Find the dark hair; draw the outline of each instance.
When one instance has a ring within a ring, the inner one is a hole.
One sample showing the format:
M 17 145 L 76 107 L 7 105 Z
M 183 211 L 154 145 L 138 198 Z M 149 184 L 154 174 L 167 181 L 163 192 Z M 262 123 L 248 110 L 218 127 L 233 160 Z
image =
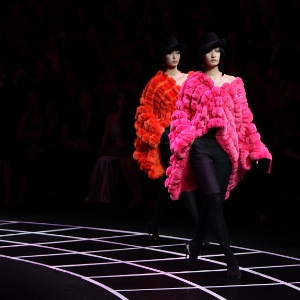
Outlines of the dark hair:
M 224 48 L 220 46 L 219 45 L 220 53 L 220 61 L 218 66 L 220 71 L 223 73 L 224 73 L 224 64 L 226 56 L 226 53 Z M 208 51 L 200 57 L 199 58 L 200 63 L 200 67 L 199 67 L 202 72 L 206 71 L 205 70 L 205 67 L 203 63 L 204 61 L 203 57 L 205 57 L 203 56 L 212 50 L 213 49 L 208 49 Z
M 166 52 L 162 54 L 161 55 L 162 59 L 163 57 L 164 59 L 165 55 L 170 54 L 174 51 L 180 51 L 181 55 L 183 51 L 182 50 L 179 46 L 174 46 L 174 47 L 170 49 Z
M 219 65 L 219 69 L 224 75 L 224 65 L 226 57 L 226 53 L 224 48 L 223 47 L 219 47 L 220 51 L 220 60 Z

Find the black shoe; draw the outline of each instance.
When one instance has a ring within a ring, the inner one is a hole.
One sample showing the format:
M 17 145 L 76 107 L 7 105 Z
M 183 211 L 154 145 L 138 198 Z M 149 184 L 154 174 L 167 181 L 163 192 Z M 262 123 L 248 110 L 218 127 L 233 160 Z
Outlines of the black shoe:
M 159 239 L 159 235 L 157 227 L 152 224 L 150 223 L 152 222 L 148 223 L 148 233 L 151 240 L 156 241 Z
M 227 274 L 227 278 L 232 279 L 238 279 L 238 280 L 242 278 L 242 274 L 240 270 L 233 272 L 228 271 Z
M 191 240 L 190 242 L 186 243 L 186 258 L 188 262 L 189 266 L 190 266 L 197 269 L 199 268 L 198 259 L 198 257 L 199 251 L 196 251 L 193 240 L 192 242 Z
M 242 275 L 238 265 L 238 263 L 235 256 L 232 253 L 231 255 L 227 255 L 226 263 L 227 265 L 227 278 L 234 279 L 241 279 L 242 277 Z

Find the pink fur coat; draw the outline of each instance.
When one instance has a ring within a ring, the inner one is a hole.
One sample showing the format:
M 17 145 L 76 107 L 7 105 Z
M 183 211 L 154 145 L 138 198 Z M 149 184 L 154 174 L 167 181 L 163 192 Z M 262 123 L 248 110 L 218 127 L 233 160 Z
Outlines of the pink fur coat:
M 173 200 L 179 199 L 181 192 L 197 189 L 195 177 L 189 163 L 189 150 L 194 139 L 203 135 L 211 128 L 218 128 L 216 135 L 216 139 L 220 145 L 228 155 L 232 164 L 232 169 L 225 197 L 228 200 L 230 193 L 250 168 L 250 161 L 265 158 L 272 159 L 272 155 L 262 141 L 253 120 L 253 116 L 247 102 L 244 84 L 241 78 L 236 77 L 232 83 L 226 83 L 219 87 L 215 86 L 212 80 L 203 73 L 199 71 L 193 73 L 184 83 L 179 93 L 178 99 L 176 103 L 176 110 L 172 113 L 171 120 L 171 130 L 169 135 L 172 154 L 170 161 L 170 165 L 166 171 L 167 177 L 165 184 Z

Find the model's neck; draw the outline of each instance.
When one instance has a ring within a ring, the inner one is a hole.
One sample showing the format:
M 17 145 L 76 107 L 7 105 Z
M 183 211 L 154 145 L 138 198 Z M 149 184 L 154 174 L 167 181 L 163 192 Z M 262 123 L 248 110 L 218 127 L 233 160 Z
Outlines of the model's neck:
M 213 79 L 218 79 L 223 77 L 223 73 L 217 68 L 213 68 L 215 69 L 207 70 L 206 69 L 205 74 L 209 77 Z
M 172 68 L 174 69 L 168 69 L 164 72 L 166 73 L 170 76 L 175 77 L 180 75 L 181 74 L 181 70 L 180 72 L 177 68 Z

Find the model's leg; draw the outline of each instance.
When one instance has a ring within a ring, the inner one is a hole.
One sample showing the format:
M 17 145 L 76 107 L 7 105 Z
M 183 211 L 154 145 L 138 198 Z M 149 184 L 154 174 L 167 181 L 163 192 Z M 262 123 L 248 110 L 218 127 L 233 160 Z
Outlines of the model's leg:
M 184 202 L 185 207 L 192 222 L 195 227 L 199 226 L 198 225 L 199 219 L 199 214 L 197 205 L 194 193 L 194 191 L 190 191 L 192 192 L 182 192 L 182 198 Z
M 223 199 L 220 193 L 209 195 L 204 197 L 203 201 L 203 205 L 201 214 L 201 218 L 194 238 L 187 246 L 189 256 L 189 260 L 191 264 L 197 266 L 197 258 L 200 252 L 201 246 L 205 236 L 207 225 L 211 226 L 216 237 L 225 256 L 228 271 L 226 276 L 233 278 L 241 278 L 241 273 L 239 269 L 237 261 L 232 251 L 230 246 L 228 232 L 226 223 L 224 218 L 223 211 Z
M 154 213 L 148 225 L 148 229 L 150 238 L 156 241 L 159 237 L 158 227 L 162 220 L 171 202 L 171 201 L 167 188 L 164 186 L 165 176 L 164 176 L 158 179 L 159 183 L 159 188 L 158 195 L 156 198 Z
M 140 169 L 139 169 L 137 164 L 134 160 L 132 156 L 125 156 L 120 159 L 120 167 L 123 175 L 131 191 L 132 195 L 132 201 L 130 202 L 130 206 L 134 207 L 138 207 L 142 205 L 144 202 L 144 198 L 142 182 L 140 174 Z
M 203 197 L 203 205 L 199 225 L 196 231 L 195 237 L 193 241 L 190 245 L 190 260 L 194 262 L 199 254 L 200 246 L 204 238 L 204 228 L 209 224 L 212 228 L 215 235 L 224 253 L 228 269 L 228 276 L 234 278 L 240 278 L 241 274 L 235 257 L 230 247 L 227 226 L 224 218 L 223 209 L 223 202 L 231 168 L 231 164 L 228 157 L 221 147 L 218 144 L 213 136 L 209 135 L 200 139 L 195 139 L 190 152 L 190 159 L 194 169 L 198 188 Z
M 199 224 L 199 210 L 196 199 L 194 190 L 189 192 L 182 192 L 182 196 L 185 206 L 185 207 L 192 222 L 195 228 L 197 229 Z M 209 242 L 209 239 L 207 235 L 205 235 L 201 248 L 209 249 L 213 248 L 212 247 Z M 202 228 L 205 228 L 205 231 L 207 234 L 206 229 L 207 227 L 201 223 Z
M 214 149 L 210 149 L 210 139 L 202 137 L 201 139 L 195 139 L 193 144 L 190 150 L 190 164 L 194 171 L 198 188 L 197 195 L 199 202 L 197 203 L 201 204 L 199 221 L 197 227 L 195 231 L 195 236 L 188 249 L 190 260 L 194 262 L 196 261 L 207 230 L 207 223 L 209 212 L 209 207 L 204 199 L 206 195 L 217 193 L 221 191 L 216 174 L 213 157 L 212 157 L 206 152 L 210 151 L 214 151 Z
M 241 278 L 241 273 L 239 269 L 237 261 L 232 250 L 230 246 L 228 232 L 223 212 L 223 198 L 220 193 L 216 193 L 218 194 L 214 194 L 206 196 L 204 200 L 208 208 L 208 220 L 210 225 L 211 225 L 214 232 L 222 250 L 224 254 L 227 265 L 228 273 L 227 272 L 228 277 L 237 278 Z
M 197 226 L 195 232 L 193 240 L 192 240 L 186 244 L 188 257 L 191 264 L 197 266 L 197 259 L 204 242 L 206 233 L 208 228 L 208 224 L 209 208 L 207 205 L 207 202 L 203 200 L 203 201 L 201 209 L 199 216 L 199 221 Z
M 168 207 L 171 202 L 171 198 L 170 197 L 167 189 L 164 185 L 166 178 L 165 173 L 162 177 L 158 178 L 159 188 L 158 195 L 156 199 L 155 208 L 154 213 L 151 220 L 148 225 L 149 236 L 155 240 L 159 238 L 158 230 L 158 226 L 167 210 Z M 168 136 L 169 132 L 169 127 L 164 132 L 161 137 L 161 141 L 159 145 L 160 156 L 161 162 L 165 169 L 169 166 L 169 161 L 171 154 L 169 140 Z

